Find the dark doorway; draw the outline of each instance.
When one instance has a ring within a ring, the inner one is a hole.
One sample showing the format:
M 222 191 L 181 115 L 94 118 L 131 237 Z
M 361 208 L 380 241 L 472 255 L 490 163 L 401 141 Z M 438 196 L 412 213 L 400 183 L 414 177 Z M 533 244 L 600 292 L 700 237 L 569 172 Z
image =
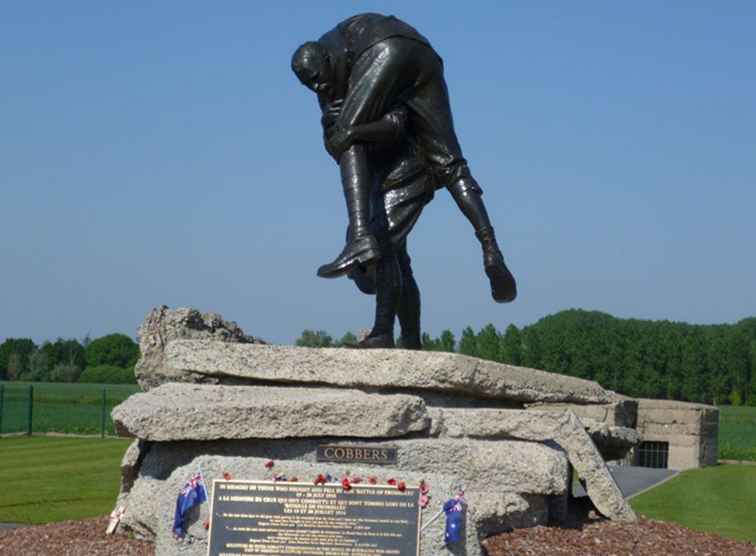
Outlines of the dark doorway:
M 646 441 L 641 443 L 638 449 L 638 465 L 642 467 L 657 468 L 668 468 L 668 463 L 669 443 L 657 441 Z

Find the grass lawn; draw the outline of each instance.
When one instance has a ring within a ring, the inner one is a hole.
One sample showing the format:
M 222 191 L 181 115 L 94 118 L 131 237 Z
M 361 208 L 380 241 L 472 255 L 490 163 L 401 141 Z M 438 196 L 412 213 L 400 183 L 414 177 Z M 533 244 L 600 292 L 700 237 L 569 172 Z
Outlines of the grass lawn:
M 742 407 L 720 406 L 719 456 L 721 459 L 746 460 L 756 461 L 756 407 Z
M 121 459 L 131 440 L 126 439 L 24 437 L 0 437 L 0 476 L 2 480 L 0 491 L 0 522 L 10 522 L 36 524 L 97 516 L 109 513 L 112 509 L 119 489 Z
M 756 465 L 722 465 L 698 469 L 688 470 L 667 482 L 651 490 L 632 499 L 631 504 L 635 511 L 653 519 L 678 523 L 691 529 L 716 533 L 722 536 L 756 543 Z

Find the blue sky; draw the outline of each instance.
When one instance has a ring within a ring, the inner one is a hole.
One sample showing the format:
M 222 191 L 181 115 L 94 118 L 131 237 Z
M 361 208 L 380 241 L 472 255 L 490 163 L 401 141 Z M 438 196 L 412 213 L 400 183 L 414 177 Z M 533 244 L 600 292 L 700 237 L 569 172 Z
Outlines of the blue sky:
M 447 327 L 457 333 L 465 326 L 528 324 L 552 312 L 573 307 L 601 310 L 623 317 L 681 320 L 700 323 L 731 322 L 756 313 L 756 259 L 754 255 L 756 182 L 756 4 L 752 2 L 476 2 L 463 5 L 457 2 L 183 2 L 16 2 L 0 7 L 0 337 L 31 337 L 37 340 L 134 331 L 148 310 L 158 304 L 213 310 L 240 323 L 249 333 L 277 342 L 291 343 L 304 328 L 326 329 L 336 336 L 371 325 L 373 298 L 359 294 L 350 281 L 317 279 L 316 266 L 331 260 L 342 248 L 346 215 L 336 167 L 322 149 L 316 102 L 289 71 L 290 54 L 301 42 L 318 36 L 346 17 L 361 11 L 392 13 L 416 26 L 443 56 L 458 136 L 480 184 L 508 262 L 518 280 L 520 296 L 512 305 L 497 305 L 491 299 L 473 232 L 443 189 L 426 209 L 411 238 L 410 251 L 423 296 L 423 327 L 435 336 Z

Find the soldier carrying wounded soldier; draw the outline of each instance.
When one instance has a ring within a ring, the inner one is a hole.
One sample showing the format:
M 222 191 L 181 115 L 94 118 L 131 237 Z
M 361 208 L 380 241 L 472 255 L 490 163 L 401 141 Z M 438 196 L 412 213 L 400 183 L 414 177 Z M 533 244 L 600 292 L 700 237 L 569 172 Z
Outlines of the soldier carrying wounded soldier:
M 334 261 L 318 268 L 318 276 L 331 278 L 349 274 L 366 293 L 376 292 L 376 319 L 374 329 L 359 347 L 393 347 L 393 324 L 395 316 L 400 317 L 402 347 L 419 349 L 420 345 L 420 300 L 406 248 L 406 238 L 435 189 L 446 186 L 462 212 L 471 223 L 483 249 L 484 269 L 490 281 L 492 296 L 498 302 L 510 302 L 516 297 L 516 283 L 505 264 L 481 196 L 482 190 L 471 174 L 454 132 L 442 62 L 427 40 L 412 27 L 392 16 L 361 14 L 346 20 L 315 42 L 304 43 L 293 55 L 292 68 L 301 82 L 317 94 L 321 109 L 325 148 L 339 165 L 349 218 L 346 247 Z

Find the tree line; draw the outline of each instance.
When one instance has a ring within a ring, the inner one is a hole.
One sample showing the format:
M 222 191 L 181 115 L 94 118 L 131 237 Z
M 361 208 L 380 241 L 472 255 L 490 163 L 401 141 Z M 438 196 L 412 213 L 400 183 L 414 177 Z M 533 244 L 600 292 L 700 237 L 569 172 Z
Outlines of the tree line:
M 58 338 L 54 341 L 47 341 L 38 346 L 30 338 L 8 338 L 0 344 L 0 380 L 59 382 L 81 382 L 114 384 L 123 383 L 135 383 L 134 368 L 139 356 L 139 348 L 135 341 L 127 335 L 116 333 L 93 339 L 87 337 L 82 340 Z
M 501 332 L 491 323 L 477 331 L 468 326 L 462 332 L 458 342 L 451 330 L 444 330 L 438 338 L 423 334 L 423 348 L 427 350 L 454 352 L 510 364 L 540 369 L 596 381 L 604 387 L 632 397 L 644 397 L 708 403 L 756 406 L 756 318 L 743 319 L 735 324 L 699 325 L 677 322 L 617 318 L 602 312 L 571 309 L 544 317 L 535 323 L 521 328 L 511 324 Z M 324 331 L 300 337 L 297 345 L 310 345 L 307 341 L 327 335 Z

